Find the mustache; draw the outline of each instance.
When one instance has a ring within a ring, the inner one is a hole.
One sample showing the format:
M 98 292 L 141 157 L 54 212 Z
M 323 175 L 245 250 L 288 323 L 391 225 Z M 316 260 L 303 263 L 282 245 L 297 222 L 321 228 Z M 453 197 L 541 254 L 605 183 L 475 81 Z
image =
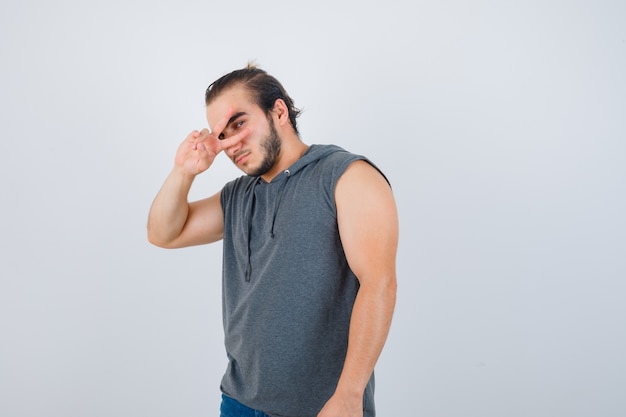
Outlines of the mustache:
M 237 159 L 243 155 L 249 152 L 248 150 L 241 150 L 232 156 L 231 158 L 234 163 L 236 163 Z

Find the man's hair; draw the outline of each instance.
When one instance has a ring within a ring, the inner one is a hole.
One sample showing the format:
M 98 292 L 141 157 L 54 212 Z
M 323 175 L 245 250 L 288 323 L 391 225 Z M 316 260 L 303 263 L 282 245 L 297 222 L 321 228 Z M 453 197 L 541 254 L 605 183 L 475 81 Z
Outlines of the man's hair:
M 296 119 L 300 114 L 300 110 L 294 106 L 294 102 L 278 80 L 250 62 L 245 68 L 233 71 L 223 76 L 212 83 L 207 89 L 205 95 L 205 103 L 207 106 L 224 91 L 234 86 L 241 85 L 250 93 L 254 102 L 268 115 L 272 110 L 277 99 L 282 99 L 288 108 L 289 118 L 294 131 L 298 134 L 297 123 Z

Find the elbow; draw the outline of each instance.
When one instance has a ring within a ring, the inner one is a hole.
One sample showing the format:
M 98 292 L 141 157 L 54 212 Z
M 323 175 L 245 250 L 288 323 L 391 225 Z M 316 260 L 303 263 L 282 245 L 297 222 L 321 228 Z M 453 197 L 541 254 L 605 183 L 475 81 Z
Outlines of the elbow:
M 385 295 L 391 304 L 395 306 L 397 293 L 397 280 L 395 274 L 386 279 L 384 284 L 382 290 Z
M 148 238 L 148 242 L 153 245 L 160 248 L 167 249 L 172 249 L 177 247 L 169 242 L 163 241 L 161 240 Z
M 171 240 L 163 239 L 163 237 L 154 232 L 150 227 L 148 227 L 147 232 L 147 239 L 149 243 L 155 246 L 168 249 L 172 247 L 171 244 Z
M 360 279 L 360 291 L 364 291 L 392 305 L 395 305 L 397 290 L 397 281 L 395 273 L 388 274 L 381 274 L 374 277 L 368 277 L 368 279 Z
M 161 241 L 157 238 L 148 232 L 147 235 L 147 239 L 149 243 L 155 246 L 163 248 L 165 247 L 165 243 Z
M 391 311 L 395 310 L 396 301 L 397 295 L 397 280 L 395 274 L 392 274 L 381 281 L 377 290 L 378 290 L 381 298 Z

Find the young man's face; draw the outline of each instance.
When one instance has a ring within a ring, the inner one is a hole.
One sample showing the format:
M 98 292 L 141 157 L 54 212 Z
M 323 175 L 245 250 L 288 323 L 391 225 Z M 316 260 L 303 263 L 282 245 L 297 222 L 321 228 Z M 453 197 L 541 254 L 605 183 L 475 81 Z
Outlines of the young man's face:
M 280 153 L 281 142 L 273 122 L 258 105 L 251 100 L 249 92 L 239 85 L 226 90 L 214 99 L 207 107 L 207 119 L 210 127 L 214 126 L 221 120 L 230 114 L 229 121 L 222 132 L 216 132 L 220 138 L 227 138 L 239 132 L 240 129 L 247 129 L 251 132 L 241 141 L 225 150 L 226 153 L 236 166 L 250 176 L 259 176 L 267 173 L 275 165 Z

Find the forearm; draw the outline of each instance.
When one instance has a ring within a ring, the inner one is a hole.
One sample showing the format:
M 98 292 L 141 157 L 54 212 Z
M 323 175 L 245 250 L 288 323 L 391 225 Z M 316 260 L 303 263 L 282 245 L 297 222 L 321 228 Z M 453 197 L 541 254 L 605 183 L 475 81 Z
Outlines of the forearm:
M 346 395 L 361 398 L 374 369 L 388 335 L 396 299 L 396 283 L 395 276 L 382 280 L 372 280 L 366 284 L 362 284 L 355 300 L 352 314 L 349 334 L 348 349 L 342 373 L 336 391 Z
M 148 220 L 148 240 L 152 243 L 158 246 L 165 246 L 174 239 L 179 236 L 186 222 L 189 211 L 188 194 L 195 176 L 188 175 L 175 168 L 169 175 L 155 198 L 150 209 Z

